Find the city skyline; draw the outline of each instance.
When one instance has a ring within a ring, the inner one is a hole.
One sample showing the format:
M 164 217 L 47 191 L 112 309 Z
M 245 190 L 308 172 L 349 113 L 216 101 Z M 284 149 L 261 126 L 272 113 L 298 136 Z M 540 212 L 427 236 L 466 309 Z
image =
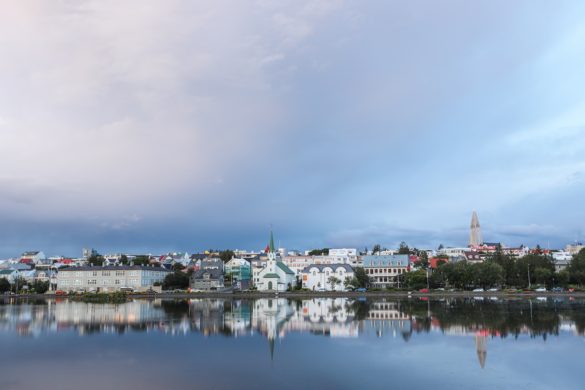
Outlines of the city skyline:
M 409 3 L 333 1 L 269 2 L 191 2 L 179 0 L 169 3 L 94 1 L 50 3 L 39 1 L 6 3 L 0 16 L 0 48 L 5 59 L 0 65 L 0 259 L 36 248 L 50 254 L 75 254 L 83 247 L 95 247 L 104 252 L 164 253 L 169 251 L 214 248 L 264 248 L 270 223 L 285 248 L 391 246 L 403 241 L 416 247 L 465 246 L 469 239 L 469 213 L 476 209 L 481 219 L 484 240 L 515 245 L 559 247 L 585 239 L 583 199 L 585 195 L 585 102 L 581 94 L 585 86 L 584 4 L 575 0 L 553 5 L 543 1 L 529 2 L 480 1 L 469 4 L 454 1 Z

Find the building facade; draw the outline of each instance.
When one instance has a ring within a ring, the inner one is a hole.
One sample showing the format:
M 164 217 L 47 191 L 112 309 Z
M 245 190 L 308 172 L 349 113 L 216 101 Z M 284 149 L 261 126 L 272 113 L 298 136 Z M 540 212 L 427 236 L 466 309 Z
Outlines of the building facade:
M 161 267 L 135 266 L 109 266 L 99 267 L 85 266 L 83 267 L 72 267 L 60 269 L 57 275 L 57 290 L 70 291 L 84 291 L 111 292 L 123 290 L 144 291 L 151 289 L 155 283 L 162 283 L 164 278 L 171 272 Z
M 193 273 L 190 279 L 190 284 L 191 290 L 198 291 L 212 291 L 219 290 L 224 288 L 224 277 L 223 272 L 217 269 L 201 269 Z
M 270 242 L 268 248 L 268 258 L 266 262 L 266 266 L 260 270 L 254 272 L 254 286 L 260 291 L 286 291 L 295 287 L 296 283 L 296 277 L 295 272 L 285 265 L 275 254 L 273 237 L 271 231 Z
M 410 268 L 409 263 L 409 255 L 404 254 L 402 255 L 369 255 L 363 257 L 363 268 L 370 280 L 370 287 L 377 288 L 400 287 L 399 275 L 409 272 Z
M 302 283 L 302 287 L 314 291 L 346 291 L 346 281 L 351 280 L 354 276 L 354 272 L 351 266 L 347 264 L 315 265 L 317 264 L 306 267 L 301 273 Z

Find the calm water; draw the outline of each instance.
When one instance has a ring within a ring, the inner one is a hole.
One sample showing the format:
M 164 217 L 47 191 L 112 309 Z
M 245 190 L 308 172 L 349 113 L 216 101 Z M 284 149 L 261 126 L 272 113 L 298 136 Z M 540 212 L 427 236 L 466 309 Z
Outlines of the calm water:
M 555 298 L 504 300 L 473 298 L 469 299 L 425 300 L 413 298 L 408 300 L 371 300 L 329 299 L 290 300 L 284 299 L 232 300 L 211 299 L 135 301 L 120 305 L 79 303 L 65 300 L 11 304 L 7 302 L 0 304 L 0 389 L 131 389 L 254 388 L 293 389 L 315 388 L 348 389 L 368 388 L 425 389 L 585 389 L 585 301 Z

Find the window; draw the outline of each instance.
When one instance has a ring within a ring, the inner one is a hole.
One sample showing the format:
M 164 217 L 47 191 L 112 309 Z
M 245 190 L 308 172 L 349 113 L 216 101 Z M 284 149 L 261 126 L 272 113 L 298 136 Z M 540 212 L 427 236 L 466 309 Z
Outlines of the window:
M 90 280 L 88 280 L 88 285 L 96 285 L 97 283 L 98 282 L 94 279 Z
M 119 285 L 120 284 L 120 280 L 118 279 L 116 279 L 115 282 L 116 285 Z
M 124 275 L 124 271 L 117 270 L 115 274 L 117 276 L 122 276 Z
M 98 272 L 96 271 L 92 271 L 92 276 L 97 276 L 98 274 Z
M 110 276 L 110 271 L 102 271 L 102 276 Z

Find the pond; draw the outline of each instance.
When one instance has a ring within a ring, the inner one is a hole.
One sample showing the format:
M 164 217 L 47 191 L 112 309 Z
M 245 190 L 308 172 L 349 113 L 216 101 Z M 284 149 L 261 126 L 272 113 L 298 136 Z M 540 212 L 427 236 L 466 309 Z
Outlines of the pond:
M 45 300 L 26 302 L 0 301 L 1 389 L 229 389 L 233 388 L 406 389 L 584 389 L 583 357 L 585 353 L 585 301 L 563 297 L 501 299 L 494 297 L 429 299 L 424 298 L 378 299 L 319 298 L 299 300 L 277 299 L 236 300 L 232 299 L 136 300 L 121 304 L 94 304 L 62 300 Z

